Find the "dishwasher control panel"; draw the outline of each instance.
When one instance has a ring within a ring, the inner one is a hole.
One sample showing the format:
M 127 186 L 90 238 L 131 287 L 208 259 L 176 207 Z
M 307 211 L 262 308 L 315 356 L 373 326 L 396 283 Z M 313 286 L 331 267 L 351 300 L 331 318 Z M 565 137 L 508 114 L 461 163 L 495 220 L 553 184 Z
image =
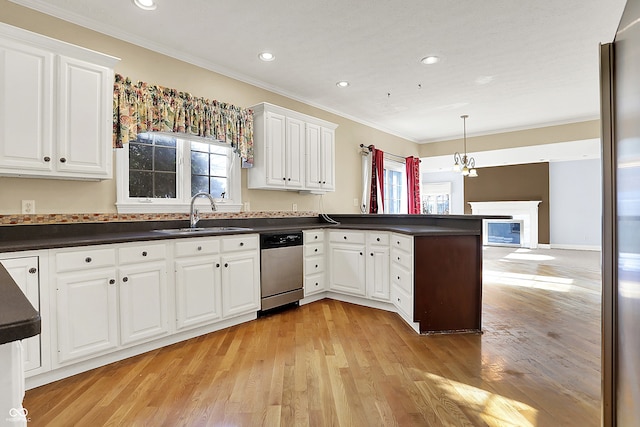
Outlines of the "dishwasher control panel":
M 287 232 L 271 233 L 264 233 L 260 235 L 260 245 L 261 249 L 266 249 L 282 247 L 294 246 L 298 246 L 303 244 L 303 235 L 301 231 L 297 232 L 298 231 L 286 233 Z

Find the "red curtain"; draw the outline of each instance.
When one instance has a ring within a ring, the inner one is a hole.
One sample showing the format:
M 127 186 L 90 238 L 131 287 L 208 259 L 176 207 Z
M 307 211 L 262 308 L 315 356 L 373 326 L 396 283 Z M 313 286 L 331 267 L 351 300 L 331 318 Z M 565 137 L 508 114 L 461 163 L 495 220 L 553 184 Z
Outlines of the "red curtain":
M 370 199 L 370 208 L 369 213 L 376 213 L 385 211 L 384 210 L 384 154 L 382 150 L 377 150 L 374 146 L 370 146 L 372 167 Z
M 420 181 L 420 159 L 412 156 L 406 158 L 407 193 L 408 207 L 408 214 L 421 214 Z

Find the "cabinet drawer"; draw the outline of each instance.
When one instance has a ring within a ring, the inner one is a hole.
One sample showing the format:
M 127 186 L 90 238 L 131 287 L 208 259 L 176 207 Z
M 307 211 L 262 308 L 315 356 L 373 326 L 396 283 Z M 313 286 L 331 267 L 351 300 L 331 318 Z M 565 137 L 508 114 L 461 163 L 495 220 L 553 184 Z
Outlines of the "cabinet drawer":
M 391 268 L 391 278 L 392 282 L 398 286 L 406 292 L 411 293 L 413 286 L 411 273 L 407 270 L 395 263 L 392 263 Z
M 391 259 L 392 263 L 395 263 L 400 265 L 408 270 L 412 270 L 412 256 L 408 253 L 401 250 L 397 248 L 391 248 Z
M 162 244 L 155 243 L 153 244 L 146 244 L 120 248 L 118 251 L 119 259 L 119 264 L 130 264 L 150 261 L 165 260 L 166 258 L 166 246 L 163 242 Z
M 304 239 L 304 243 L 307 244 L 315 243 L 324 241 L 324 230 L 314 230 L 310 231 L 303 231 Z
M 380 232 L 371 232 L 367 233 L 367 244 L 372 245 L 381 245 L 388 246 L 389 244 L 389 235 L 388 233 Z
M 90 268 L 111 267 L 115 266 L 116 262 L 116 252 L 114 248 L 92 249 L 88 248 L 84 250 L 78 250 L 71 252 L 66 252 L 56 253 L 55 256 L 56 271 L 59 272 L 79 270 Z
M 340 242 L 345 243 L 352 243 L 365 244 L 365 235 L 363 232 L 343 231 L 331 231 L 330 234 L 330 241 L 336 243 Z
M 413 316 L 413 300 L 410 295 L 405 292 L 401 289 L 393 285 L 391 287 L 391 299 L 392 303 L 408 316 L 411 317 Z
M 320 243 L 316 244 L 306 244 L 304 247 L 304 253 L 305 257 L 320 255 L 324 254 L 324 244 Z
M 413 237 L 396 234 L 392 235 L 391 248 L 397 248 L 408 253 L 412 253 L 413 247 Z
M 325 271 L 325 261 L 323 257 L 313 257 L 311 258 L 305 259 L 304 270 L 305 275 L 313 274 L 323 272 Z
M 250 235 L 243 235 L 231 237 L 226 237 L 221 239 L 222 247 L 222 251 L 225 252 L 241 251 L 258 249 L 259 243 L 258 235 L 252 234 Z
M 217 238 L 214 239 L 210 238 L 191 238 L 175 242 L 175 257 L 182 257 L 214 254 L 220 253 L 220 240 Z
M 305 276 L 304 281 L 304 292 L 305 296 L 308 295 L 325 290 L 325 273 L 316 274 Z

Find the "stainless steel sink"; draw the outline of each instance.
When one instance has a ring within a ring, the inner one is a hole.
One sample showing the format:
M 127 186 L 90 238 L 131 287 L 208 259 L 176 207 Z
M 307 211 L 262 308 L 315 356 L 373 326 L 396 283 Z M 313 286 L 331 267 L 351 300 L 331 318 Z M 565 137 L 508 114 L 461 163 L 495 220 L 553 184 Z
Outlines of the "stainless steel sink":
M 168 229 L 164 229 L 152 230 L 155 232 L 167 234 L 178 235 L 210 234 L 219 233 L 225 232 L 225 233 L 245 231 L 252 231 L 252 228 L 240 227 L 220 226 L 222 227 L 200 227 L 188 228 Z

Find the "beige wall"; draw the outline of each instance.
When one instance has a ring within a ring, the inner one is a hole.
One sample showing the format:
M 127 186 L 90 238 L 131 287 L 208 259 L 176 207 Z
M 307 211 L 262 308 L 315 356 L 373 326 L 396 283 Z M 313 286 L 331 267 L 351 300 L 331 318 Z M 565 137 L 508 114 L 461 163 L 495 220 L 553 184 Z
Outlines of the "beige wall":
M 476 152 L 546 144 L 592 139 L 600 137 L 600 120 L 595 120 L 523 130 L 471 137 L 467 137 L 467 152 Z M 463 139 L 448 140 L 419 145 L 419 150 L 420 157 L 438 156 L 452 154 L 463 149 Z
M 333 122 L 339 125 L 336 131 L 336 192 L 325 195 L 323 201 L 324 211 L 330 213 L 356 213 L 360 210 L 352 201 L 361 197 L 361 164 L 358 144 L 374 144 L 381 149 L 404 156 L 417 155 L 419 148 L 417 144 L 279 95 L 178 60 L 171 58 L 31 10 L 5 0 L 0 0 L 0 21 L 61 40 L 121 58 L 114 71 L 130 78 L 177 89 L 242 107 L 247 107 L 262 102 L 268 102 Z M 22 199 L 35 199 L 37 213 L 115 213 L 116 190 L 115 180 L 96 182 L 15 178 L 0 177 L 0 214 L 14 214 L 20 212 Z M 246 170 L 242 170 L 242 186 L 243 202 L 250 201 L 252 211 L 290 210 L 295 202 L 299 210 L 319 210 L 320 196 L 299 194 L 294 192 L 247 190 L 246 185 Z

